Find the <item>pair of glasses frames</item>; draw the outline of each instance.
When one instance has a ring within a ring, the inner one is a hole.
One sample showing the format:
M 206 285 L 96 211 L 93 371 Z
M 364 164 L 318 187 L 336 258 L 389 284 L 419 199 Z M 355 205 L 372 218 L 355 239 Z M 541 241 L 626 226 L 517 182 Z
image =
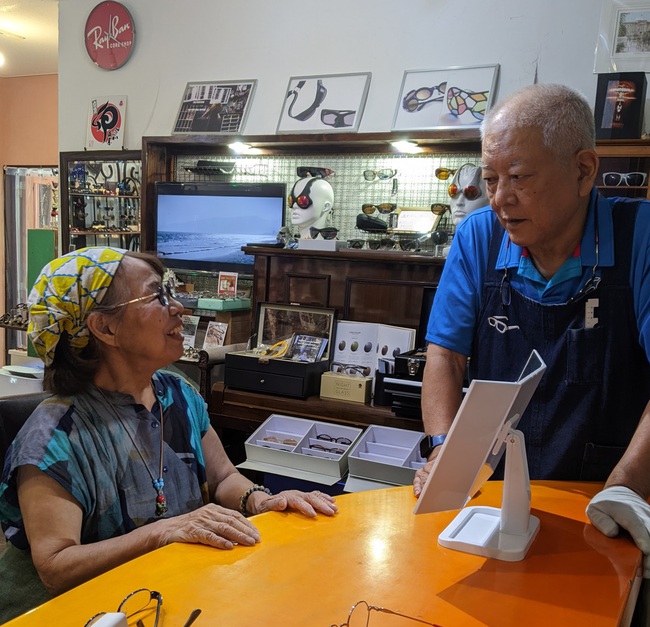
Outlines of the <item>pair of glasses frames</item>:
M 150 294 L 136 298 L 117 304 L 109 306 L 105 309 L 111 310 L 149 299 L 157 298 L 160 303 L 163 307 L 169 306 L 171 300 L 176 298 L 173 281 L 169 280 L 165 284 L 161 284 L 157 289 L 155 293 Z
M 322 445 L 316 444 L 311 444 L 308 448 L 315 450 L 319 450 L 323 452 L 326 452 L 341 455 L 346 451 L 344 449 L 336 448 L 329 448 Z
M 295 446 L 298 444 L 298 440 L 294 438 L 287 438 L 281 439 L 274 436 L 267 436 L 263 438 L 264 441 L 282 444 L 286 445 Z
M 463 188 L 454 183 L 451 183 L 448 188 L 448 193 L 451 198 L 457 198 L 461 193 L 465 196 L 467 200 L 474 200 L 478 198 L 482 195 L 482 190 L 478 187 L 473 185 L 469 185 Z
M 368 247 L 372 250 L 391 250 L 397 247 L 397 242 L 393 239 L 388 238 L 384 238 L 379 240 L 368 240 Z
M 447 105 L 450 112 L 456 116 L 460 116 L 469 111 L 475 119 L 482 121 L 486 112 L 489 94 L 489 91 L 479 92 L 475 92 L 455 87 L 450 87 L 447 93 Z
M 366 181 L 372 181 L 376 179 L 383 180 L 389 180 L 397 175 L 397 169 L 382 169 L 380 170 L 366 170 L 363 172 L 363 176 Z
M 450 205 L 442 203 L 433 203 L 430 208 L 432 213 L 437 216 L 441 216 L 448 211 L 450 211 Z
M 333 362 L 331 367 L 331 371 L 337 373 L 353 375 L 366 377 L 370 375 L 371 371 L 371 367 L 352 364 L 345 364 L 337 362 Z
M 444 167 L 438 167 L 434 173 L 436 178 L 440 180 L 448 180 L 457 170 Z
M 335 172 L 328 168 L 309 166 L 298 166 L 296 170 L 297 176 L 300 178 L 311 177 L 315 177 L 326 178 L 330 176 L 334 176 Z
M 445 80 L 438 85 L 431 87 L 422 87 L 409 91 L 404 97 L 402 103 L 403 109 L 409 112 L 416 112 L 421 110 L 428 103 L 444 100 L 443 99 L 447 83 Z
M 310 229 L 310 234 L 312 239 L 316 239 L 320 236 L 322 239 L 329 240 L 337 239 L 336 238 L 339 232 L 337 228 L 333 227 L 328 227 L 318 228 L 311 226 Z
M 143 588 L 130 593 L 120 604 L 117 611 L 125 614 L 127 619 L 129 619 L 141 613 L 155 611 L 155 617 L 153 627 L 158 627 L 160 613 L 163 599 L 159 592 Z M 97 624 L 100 619 L 108 613 L 102 612 L 95 615 L 88 620 L 84 626 L 87 627 Z M 150 607 L 151 602 L 155 600 L 156 602 L 155 608 Z
M 357 249 L 361 249 L 363 248 L 365 244 L 365 240 L 361 239 L 350 239 L 352 240 L 348 240 L 348 244 L 349 248 Z
M 367 215 L 370 215 L 377 211 L 381 214 L 386 214 L 390 213 L 396 209 L 397 205 L 394 203 L 385 203 L 377 205 L 370 203 L 364 203 L 362 206 L 362 212 Z
M 323 433 L 317 435 L 316 438 L 317 439 L 329 442 L 336 443 L 346 446 L 351 445 L 352 441 L 346 437 L 334 437 L 327 434 Z
M 619 186 L 624 185 L 633 187 L 646 185 L 647 174 L 643 172 L 631 172 L 627 173 L 609 172 L 603 174 L 603 184 L 606 186 Z
M 324 100 L 327 94 L 327 90 L 320 79 L 317 82 L 316 91 L 314 100 L 310 106 L 301 112 L 294 114 L 293 109 L 300 92 L 307 82 L 304 80 L 299 81 L 294 89 L 288 92 L 287 99 L 293 96 L 293 98 L 286 114 L 291 118 L 300 121 L 305 121 L 311 118 L 315 112 L 320 106 Z
M 288 197 L 288 206 L 292 208 L 295 203 L 300 209 L 308 209 L 313 203 L 313 201 L 309 194 L 313 183 L 320 177 L 314 177 L 308 181 L 298 196 L 296 196 L 296 187 L 300 181 L 295 183 L 289 196 Z
M 346 621 L 339 625 L 333 624 L 329 627 L 368 627 L 370 624 L 370 615 L 371 611 L 389 614 L 407 619 L 415 622 L 433 627 L 440 627 L 439 625 L 426 621 L 395 611 L 382 607 L 370 605 L 365 601 L 361 600 L 354 604 L 351 609 Z
M 356 114 L 356 110 L 344 110 L 322 109 L 320 119 L 323 124 L 336 128 L 350 127 L 353 126 Z

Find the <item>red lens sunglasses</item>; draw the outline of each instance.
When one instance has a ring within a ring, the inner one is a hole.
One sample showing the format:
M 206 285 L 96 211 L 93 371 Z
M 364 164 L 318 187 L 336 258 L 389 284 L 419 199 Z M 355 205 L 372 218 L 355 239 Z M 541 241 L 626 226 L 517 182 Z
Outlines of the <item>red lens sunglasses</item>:
M 288 197 L 288 204 L 290 208 L 296 203 L 300 209 L 306 209 L 314 203 L 309 195 L 312 184 L 319 178 L 312 178 L 307 183 L 301 193 L 296 198 L 295 193 L 296 185 L 302 181 L 299 181 L 295 183 L 289 196 Z
M 469 185 L 464 188 L 459 187 L 457 184 L 453 183 L 448 186 L 448 192 L 450 197 L 453 198 L 457 197 L 462 192 L 468 200 L 474 200 L 478 198 L 481 194 L 481 189 L 473 185 Z

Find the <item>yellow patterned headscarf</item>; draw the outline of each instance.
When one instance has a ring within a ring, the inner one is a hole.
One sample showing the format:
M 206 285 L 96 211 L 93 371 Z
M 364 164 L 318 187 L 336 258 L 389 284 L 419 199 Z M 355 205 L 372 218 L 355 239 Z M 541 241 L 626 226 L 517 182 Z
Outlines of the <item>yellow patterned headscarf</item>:
M 28 299 L 29 309 L 29 320 L 28 333 L 36 350 L 47 366 L 52 364 L 57 344 L 64 332 L 69 333 L 71 346 L 78 349 L 85 347 L 89 340 L 89 332 L 86 322 L 88 313 L 101 302 L 116 273 L 120 263 L 126 251 L 118 248 L 100 247 L 89 247 L 80 249 L 57 258 L 44 267 L 32 289 Z

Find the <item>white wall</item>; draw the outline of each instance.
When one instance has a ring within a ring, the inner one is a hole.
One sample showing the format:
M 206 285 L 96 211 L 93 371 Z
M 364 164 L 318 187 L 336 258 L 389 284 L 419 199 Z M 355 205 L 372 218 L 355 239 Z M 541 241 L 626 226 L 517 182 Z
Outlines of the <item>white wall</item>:
M 274 134 L 290 76 L 371 71 L 372 80 L 360 132 L 389 132 L 404 71 L 500 63 L 499 94 L 509 93 L 534 81 L 567 83 L 582 92 L 593 104 L 597 77 L 592 73 L 602 0 L 330 0 L 326 3 L 307 0 L 121 0 L 134 16 L 137 40 L 133 56 L 124 67 L 110 73 L 94 66 L 85 52 L 83 34 L 86 17 L 99 0 L 59 0 L 59 146 L 62 151 L 83 149 L 89 101 L 94 96 L 127 94 L 126 148 L 138 150 L 142 136 L 170 135 L 186 82 L 258 78 L 257 90 L 243 134 Z

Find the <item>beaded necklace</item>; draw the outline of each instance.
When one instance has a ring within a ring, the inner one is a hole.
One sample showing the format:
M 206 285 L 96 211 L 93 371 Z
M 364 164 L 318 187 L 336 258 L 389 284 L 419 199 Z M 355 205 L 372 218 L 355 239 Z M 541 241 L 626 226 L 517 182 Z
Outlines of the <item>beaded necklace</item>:
M 155 504 L 155 515 L 159 517 L 163 516 L 168 510 L 166 498 L 164 491 L 163 464 L 164 438 L 164 421 L 162 404 L 156 395 L 152 383 L 152 388 L 159 408 L 160 416 L 160 449 L 158 475 L 157 479 L 150 469 L 130 430 L 124 422 L 113 404 L 107 397 L 102 389 L 98 387 L 96 387 L 106 402 L 111 408 L 117 419 L 127 434 L 147 471 L 151 478 L 153 486 L 157 494 Z

